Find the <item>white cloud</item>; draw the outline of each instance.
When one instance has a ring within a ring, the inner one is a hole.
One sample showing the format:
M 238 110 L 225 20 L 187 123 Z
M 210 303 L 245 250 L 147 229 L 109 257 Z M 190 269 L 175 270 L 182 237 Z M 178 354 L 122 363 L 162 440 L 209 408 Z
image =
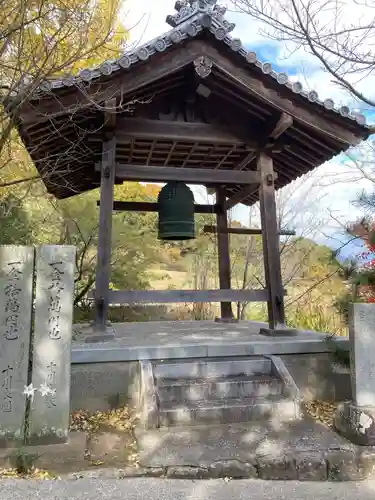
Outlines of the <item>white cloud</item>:
M 174 0 L 159 0 L 155 1 L 151 0 L 129 0 L 125 2 L 124 11 L 124 20 L 125 24 L 130 30 L 130 39 L 131 43 L 143 43 L 159 35 L 170 28 L 165 21 L 168 14 L 174 14 Z

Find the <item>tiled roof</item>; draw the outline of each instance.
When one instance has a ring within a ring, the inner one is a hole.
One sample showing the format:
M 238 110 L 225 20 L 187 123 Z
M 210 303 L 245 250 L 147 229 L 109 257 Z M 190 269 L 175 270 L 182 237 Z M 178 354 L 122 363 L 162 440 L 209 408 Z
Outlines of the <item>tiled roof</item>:
M 258 60 L 256 52 L 246 50 L 239 38 L 234 38 L 229 34 L 235 29 L 235 24 L 230 22 L 225 18 L 226 8 L 218 5 L 216 0 L 178 0 L 175 5 L 176 12 L 172 15 L 167 16 L 167 23 L 172 26 L 171 30 L 138 47 L 133 50 L 124 52 L 118 59 L 105 61 L 98 67 L 91 69 L 84 69 L 76 76 L 71 76 L 58 80 L 49 80 L 42 83 L 38 89 L 42 92 L 50 92 L 51 90 L 88 83 L 103 76 L 108 76 L 116 72 L 130 67 L 140 61 L 146 61 L 156 53 L 163 52 L 173 45 L 179 44 L 186 39 L 195 37 L 204 30 L 208 30 L 219 40 L 244 58 L 249 65 L 255 65 L 265 74 L 276 80 L 279 84 L 287 87 L 297 94 L 301 95 L 309 101 L 356 122 L 361 125 L 367 127 L 365 116 L 359 113 L 352 111 L 346 106 L 337 107 L 332 99 L 320 100 L 316 91 L 308 91 L 304 90 L 301 83 L 290 81 L 287 73 L 273 71 L 271 63 Z

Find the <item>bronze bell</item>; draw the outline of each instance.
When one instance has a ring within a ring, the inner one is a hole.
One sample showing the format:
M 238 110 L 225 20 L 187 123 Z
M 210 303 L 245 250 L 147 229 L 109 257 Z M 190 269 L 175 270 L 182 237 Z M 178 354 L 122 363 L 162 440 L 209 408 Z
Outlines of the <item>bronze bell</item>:
M 187 240 L 195 238 L 194 203 L 194 196 L 192 192 L 186 184 L 182 182 L 177 182 L 173 181 L 166 184 L 161 190 L 158 197 L 158 210 L 159 214 L 158 233 L 158 238 L 162 240 Z

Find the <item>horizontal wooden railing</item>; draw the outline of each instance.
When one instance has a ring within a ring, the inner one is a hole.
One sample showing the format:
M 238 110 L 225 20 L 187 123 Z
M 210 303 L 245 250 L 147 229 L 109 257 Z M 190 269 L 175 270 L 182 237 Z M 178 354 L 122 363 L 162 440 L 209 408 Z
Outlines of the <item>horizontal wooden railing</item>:
M 156 304 L 173 303 L 226 302 L 267 302 L 269 297 L 267 289 L 245 290 L 238 290 L 222 289 L 220 290 L 117 290 L 119 291 L 109 290 L 108 295 L 109 305 L 122 304 Z M 95 290 L 89 293 L 89 299 L 94 299 L 95 295 Z M 286 294 L 285 289 L 282 293 Z

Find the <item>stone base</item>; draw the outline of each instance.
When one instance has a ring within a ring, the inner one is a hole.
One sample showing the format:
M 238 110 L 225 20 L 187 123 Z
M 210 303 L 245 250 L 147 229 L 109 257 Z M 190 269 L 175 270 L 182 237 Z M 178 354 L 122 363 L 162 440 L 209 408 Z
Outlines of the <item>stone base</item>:
M 85 336 L 84 343 L 97 343 L 110 341 L 114 340 L 115 336 L 115 331 L 111 323 L 107 321 L 105 328 L 96 326 L 95 323 L 91 323 L 90 327 L 87 331 L 87 335 Z
M 340 404 L 335 412 L 334 423 L 335 429 L 353 443 L 362 446 L 375 446 L 375 408 L 369 408 L 359 407 L 353 402 L 349 401 Z
M 259 332 L 260 335 L 263 335 L 273 337 L 271 336 L 279 337 L 283 336 L 284 337 L 297 336 L 298 334 L 298 329 L 286 328 L 273 329 L 269 328 L 261 328 Z
M 87 434 L 84 432 L 70 432 L 68 442 L 63 444 L 59 444 L 32 446 L 22 446 L 22 455 L 27 456 L 34 457 L 36 467 L 48 470 L 52 470 L 62 464 L 79 460 L 84 460 L 85 455 L 85 451 L 87 447 Z M 9 448 L 4 450 L 0 450 L 0 468 L 11 468 L 15 467 L 15 462 L 17 454 L 20 450 L 19 446 L 14 448 Z
M 234 318 L 227 317 L 229 318 L 226 318 L 216 317 L 215 320 L 216 323 L 238 323 L 239 321 L 239 320 L 233 317 Z
M 37 446 L 56 445 L 67 444 L 69 440 L 69 436 L 61 436 L 51 433 L 52 434 L 40 435 L 32 435 L 28 438 L 27 445 L 30 446 Z

